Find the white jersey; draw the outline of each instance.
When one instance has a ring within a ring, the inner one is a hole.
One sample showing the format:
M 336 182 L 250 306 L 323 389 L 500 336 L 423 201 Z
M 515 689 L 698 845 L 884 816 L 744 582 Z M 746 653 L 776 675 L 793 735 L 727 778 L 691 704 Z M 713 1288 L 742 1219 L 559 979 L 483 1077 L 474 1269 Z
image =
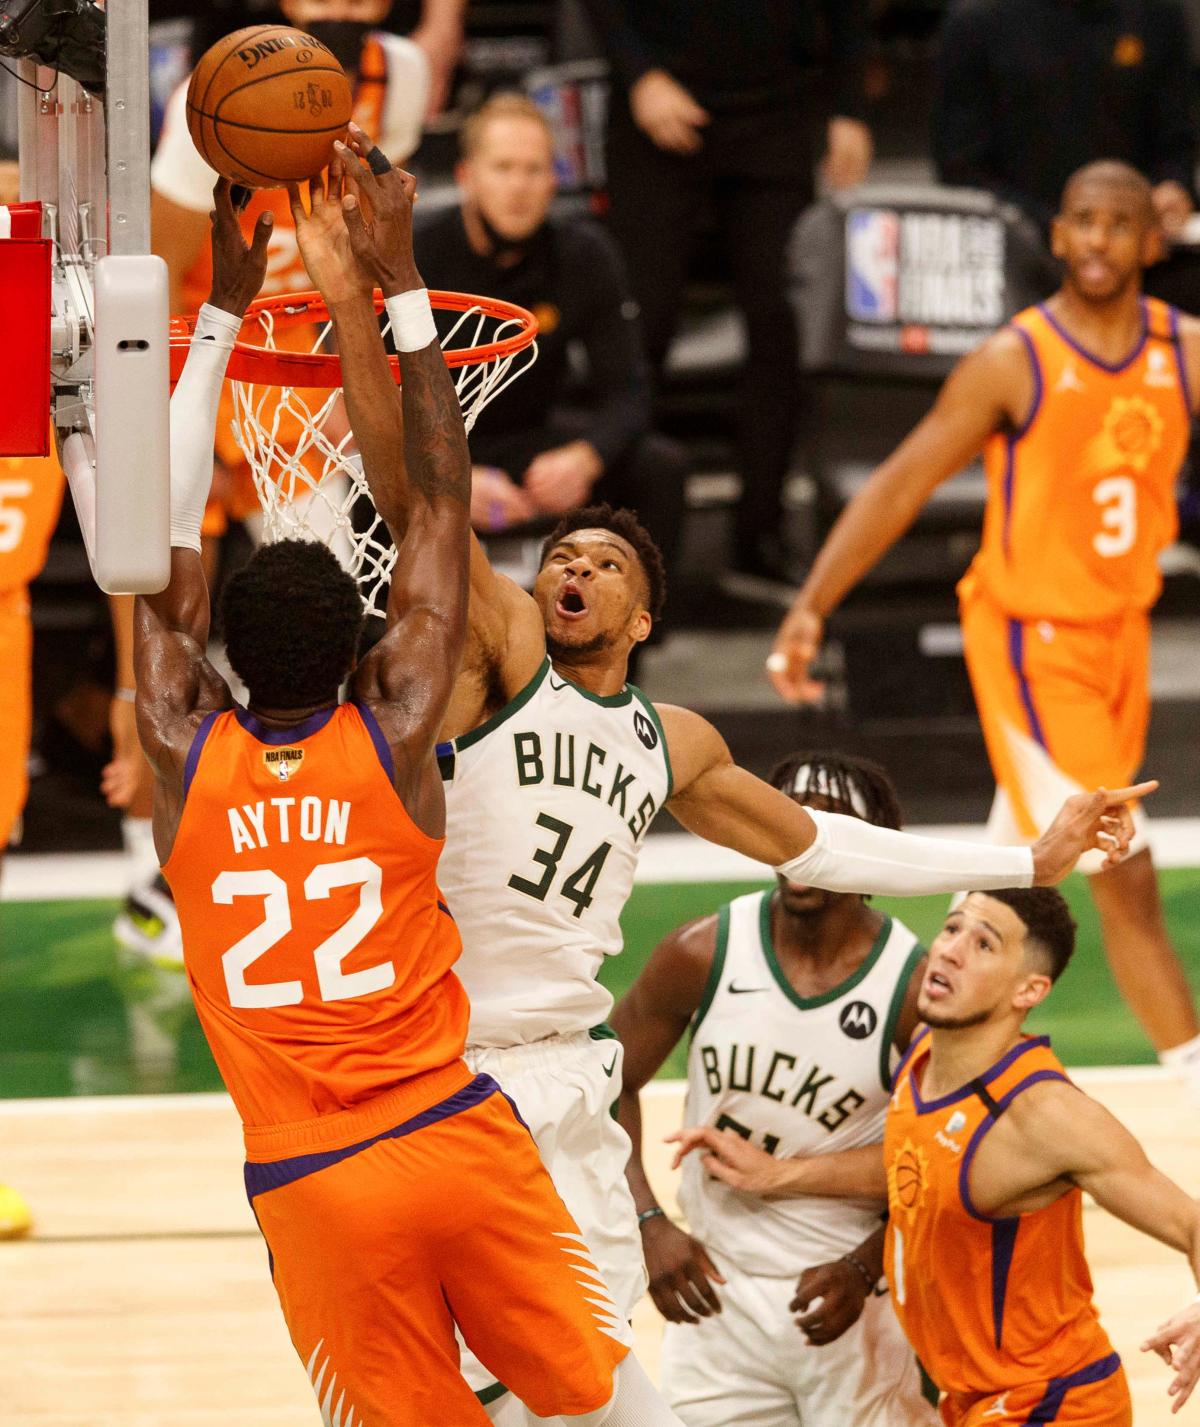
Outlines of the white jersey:
M 844 982 L 821 996 L 804 999 L 791 987 L 774 953 L 770 925 L 771 890 L 740 897 L 719 910 L 716 953 L 702 1003 L 694 1020 L 689 1051 L 685 1124 L 731 1128 L 780 1158 L 832 1152 L 881 1141 L 894 1061 L 894 1031 L 913 970 L 924 951 L 908 928 L 888 917 L 864 964 Z M 791 1277 L 852 1250 L 880 1225 L 879 1203 L 808 1196 L 768 1201 L 746 1198 L 706 1174 L 697 1154 L 686 1158 L 679 1199 L 693 1234 L 752 1274 Z
M 474 1046 L 510 1046 L 591 1029 L 606 1020 L 613 998 L 595 979 L 604 958 L 623 949 L 619 918 L 632 889 L 638 854 L 652 819 L 671 794 L 671 774 L 662 727 L 652 704 L 633 685 L 610 697 L 596 697 L 555 673 L 548 658 L 524 689 L 483 725 L 438 749 L 447 801 L 446 845 L 439 866 L 439 883 L 462 936 L 463 954 L 455 968 L 472 1002 L 468 1043 Z

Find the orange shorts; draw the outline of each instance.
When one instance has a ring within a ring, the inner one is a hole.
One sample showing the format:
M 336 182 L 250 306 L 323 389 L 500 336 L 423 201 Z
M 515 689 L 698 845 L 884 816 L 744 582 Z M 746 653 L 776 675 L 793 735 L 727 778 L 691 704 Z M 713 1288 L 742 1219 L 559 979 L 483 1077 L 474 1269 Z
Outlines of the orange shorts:
M 28 587 L 20 586 L 0 594 L 0 675 L 3 679 L 4 695 L 0 700 L 0 857 L 12 836 L 25 803 L 28 790 L 27 764 L 32 728 L 32 630 Z
M 1019 834 L 1032 839 L 1049 824 L 1065 797 L 1082 789 L 1121 786 L 1132 782 L 1142 762 L 1149 717 L 1149 618 L 1141 612 L 1098 625 L 1070 625 L 1010 619 L 983 594 L 966 594 L 961 603 L 961 619 L 967 665 L 994 775 L 999 789 L 1007 797 Z
M 550 1181 L 531 1137 L 494 1080 L 481 1074 L 456 1093 L 397 1127 L 354 1145 L 246 1167 L 247 1191 L 270 1252 L 273 1278 L 292 1339 L 323 1406 L 324 1420 L 384 1427 L 428 1427 L 431 1423 L 464 1424 L 490 1420 L 460 1374 L 454 1325 L 494 1376 L 541 1417 L 598 1411 L 611 1397 L 613 1371 L 627 1353 L 626 1332 L 573 1221 Z
M 1126 1377 L 1116 1352 L 1067 1376 L 1047 1382 L 1024 1385 L 1000 1394 L 969 1398 L 945 1397 L 939 1410 L 945 1427 L 1026 1427 L 1052 1423 L 1059 1427 L 1133 1427 L 1132 1405 Z

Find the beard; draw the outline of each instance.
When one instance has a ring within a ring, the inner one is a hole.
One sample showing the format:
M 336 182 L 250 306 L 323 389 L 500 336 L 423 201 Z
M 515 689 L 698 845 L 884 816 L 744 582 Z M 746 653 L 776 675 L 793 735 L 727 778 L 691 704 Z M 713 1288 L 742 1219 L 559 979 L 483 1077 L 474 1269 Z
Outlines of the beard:
M 546 648 L 551 660 L 562 660 L 569 663 L 582 657 L 586 657 L 603 651 L 609 647 L 610 641 L 604 633 L 598 633 L 579 643 L 565 643 L 555 638 L 547 631 L 546 636 Z
M 947 1030 L 967 1029 L 983 1023 L 990 1019 L 992 1013 L 989 1009 L 958 1017 L 950 1015 L 938 1016 L 936 1012 L 932 1014 L 927 1013 L 918 1005 L 918 1013 L 923 1021 L 932 1029 Z

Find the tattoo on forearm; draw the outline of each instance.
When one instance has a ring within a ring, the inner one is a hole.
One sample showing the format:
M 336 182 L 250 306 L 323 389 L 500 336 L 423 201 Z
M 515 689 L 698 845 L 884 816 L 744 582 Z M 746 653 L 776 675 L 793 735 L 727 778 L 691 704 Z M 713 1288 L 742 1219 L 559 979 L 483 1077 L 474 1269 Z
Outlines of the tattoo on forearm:
M 404 452 L 409 482 L 428 502 L 443 497 L 470 505 L 470 461 L 462 413 L 455 389 L 438 343 L 419 351 L 400 354 L 404 427 Z

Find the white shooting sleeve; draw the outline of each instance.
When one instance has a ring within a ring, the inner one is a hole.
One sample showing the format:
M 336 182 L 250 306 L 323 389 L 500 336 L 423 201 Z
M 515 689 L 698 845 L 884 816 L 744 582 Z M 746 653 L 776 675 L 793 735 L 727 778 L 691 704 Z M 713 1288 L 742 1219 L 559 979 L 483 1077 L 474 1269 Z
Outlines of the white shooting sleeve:
M 804 853 L 774 869 L 793 882 L 837 892 L 906 896 L 940 894 L 1032 886 L 1034 866 L 1030 847 L 1010 847 L 914 835 L 880 827 L 853 816 L 807 809 L 817 827 L 816 839 Z
M 201 549 L 201 524 L 213 480 L 215 431 L 222 383 L 242 319 L 206 303 L 199 311 L 184 367 L 170 402 L 170 539 L 172 548 Z

